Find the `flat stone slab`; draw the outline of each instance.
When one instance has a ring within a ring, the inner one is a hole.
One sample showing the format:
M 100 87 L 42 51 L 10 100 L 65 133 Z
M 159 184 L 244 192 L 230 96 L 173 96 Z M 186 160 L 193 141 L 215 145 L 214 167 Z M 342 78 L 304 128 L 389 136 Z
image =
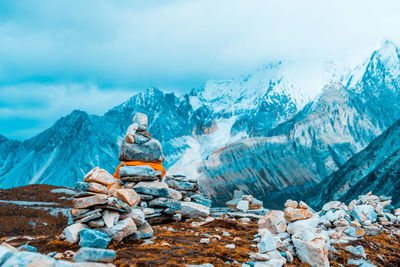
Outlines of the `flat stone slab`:
M 95 248 L 81 247 L 77 252 L 73 258 L 75 262 L 97 262 L 112 263 L 114 260 L 116 256 L 116 251 L 108 249 Z
M 165 197 L 169 197 L 169 193 L 168 186 L 167 184 L 156 181 L 152 182 L 139 182 L 139 183 L 135 185 L 133 189 L 138 193 L 143 194 L 155 196 Z

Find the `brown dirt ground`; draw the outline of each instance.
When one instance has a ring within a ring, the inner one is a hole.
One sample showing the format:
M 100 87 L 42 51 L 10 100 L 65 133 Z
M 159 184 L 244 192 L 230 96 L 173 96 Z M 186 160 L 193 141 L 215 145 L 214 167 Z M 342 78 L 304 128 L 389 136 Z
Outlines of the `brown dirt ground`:
M 248 253 L 258 251 L 251 240 L 257 231 L 257 222 L 251 222 L 246 225 L 238 221 L 216 219 L 214 221 L 198 227 L 192 226 L 191 221 L 162 224 L 153 226 L 155 238 L 152 245 L 143 245 L 143 241 L 125 240 L 119 244 L 115 243 L 110 244 L 109 248 L 117 250 L 117 257 L 114 263 L 118 266 L 183 266 L 187 264 L 199 264 L 210 263 L 216 266 L 226 266 L 227 261 L 232 263 L 237 260 L 240 264 L 229 266 L 239 266 L 243 263 L 249 261 Z M 18 237 L 7 242 L 16 247 L 25 244 L 29 244 L 37 248 L 39 253 L 59 252 L 63 253 L 67 250 L 77 251 L 80 247 L 55 239 L 57 235 L 61 234 L 67 223 L 67 219 L 61 215 L 54 217 L 50 215 L 45 211 L 11 204 L 0 203 L 0 242 L 4 241 L 11 237 Z M 378 266 L 400 266 L 400 236 L 382 233 L 377 236 L 366 236 L 362 239 L 341 245 L 335 245 L 338 253 L 330 253 L 330 260 L 331 266 L 349 266 L 347 262 L 349 258 L 358 259 L 343 248 L 348 245 L 361 245 L 365 248 L 368 259 Z M 44 185 L 33 185 L 6 190 L 0 190 L 0 199 L 5 200 L 52 202 L 58 203 L 65 207 L 71 207 L 71 199 L 58 199 L 64 195 L 48 193 L 55 187 Z M 308 266 L 296 258 L 294 262 L 285 266 Z M 200 244 L 200 238 L 210 238 L 210 244 Z M 226 244 L 235 244 L 235 249 L 225 248 Z M 221 239 L 214 237 L 208 237 L 206 235 L 218 235 Z M 223 235 L 224 231 L 230 233 L 230 237 Z M 175 231 L 170 231 L 165 228 L 171 228 Z M 170 245 L 162 245 L 166 242 Z

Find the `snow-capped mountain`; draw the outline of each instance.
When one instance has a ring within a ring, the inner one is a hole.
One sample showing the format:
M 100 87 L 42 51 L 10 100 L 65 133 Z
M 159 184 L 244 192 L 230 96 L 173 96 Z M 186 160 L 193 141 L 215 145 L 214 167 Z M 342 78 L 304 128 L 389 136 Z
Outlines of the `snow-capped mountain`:
M 58 121 L 43 133 L 22 142 L 10 140 L 0 135 L 0 187 L 6 188 L 32 183 L 47 183 L 55 185 L 73 186 L 91 167 L 100 166 L 112 173 L 118 163 L 119 144 L 135 112 L 145 112 L 149 117 L 149 130 L 153 136 L 161 141 L 166 157 L 165 165 L 172 173 L 183 173 L 200 179 L 203 188 L 220 204 L 231 197 L 233 189 L 240 188 L 266 201 L 267 205 L 279 205 L 281 194 L 295 194 L 318 183 L 340 167 L 350 158 L 366 146 L 400 117 L 400 78 L 400 65 L 397 47 L 392 42 L 385 42 L 381 49 L 375 51 L 365 63 L 351 72 L 340 75 L 331 75 L 321 68 L 282 62 L 271 64 L 251 74 L 224 81 L 210 81 L 202 88 L 180 96 L 153 88 L 136 95 L 101 116 L 92 116 L 82 111 L 75 111 Z

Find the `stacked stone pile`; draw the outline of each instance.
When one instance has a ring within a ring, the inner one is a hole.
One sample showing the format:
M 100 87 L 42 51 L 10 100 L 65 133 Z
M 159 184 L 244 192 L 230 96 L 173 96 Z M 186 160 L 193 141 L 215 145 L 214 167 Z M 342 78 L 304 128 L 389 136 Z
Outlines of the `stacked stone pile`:
M 351 202 L 348 206 L 340 201 L 332 201 L 325 204 L 320 212 L 313 211 L 306 203 L 289 200 L 285 203 L 285 211 L 273 210 L 258 220 L 259 232 L 256 238 L 258 245 L 258 252 L 251 255 L 252 260 L 266 266 L 281 266 L 287 262 L 292 262 L 294 256 L 298 256 L 300 260 L 313 266 L 329 266 L 328 251 L 334 249 L 331 245 L 335 243 L 346 243 L 351 240 L 361 238 L 365 235 L 375 235 L 382 231 L 390 231 L 389 225 L 400 222 L 400 209 L 395 209 L 391 204 L 391 198 L 383 196 L 378 197 L 368 193 Z M 347 246 L 345 250 L 352 251 L 355 256 L 365 258 L 365 252 L 363 246 Z
M 64 238 L 71 243 L 78 243 L 82 247 L 106 248 L 112 240 L 119 242 L 126 237 L 137 239 L 151 237 L 154 233 L 149 223 L 175 220 L 179 221 L 183 218 L 207 217 L 210 213 L 209 208 L 211 201 L 199 192 L 197 181 L 181 175 L 170 176 L 166 178 L 166 182 L 161 181 L 165 171 L 161 164 L 164 158 L 160 143 L 147 132 L 147 115 L 138 112 L 133 119 L 133 124 L 129 126 L 125 139 L 121 144 L 119 157 L 122 162 L 113 176 L 106 171 L 97 167 L 92 170 L 84 177 L 84 181 L 77 183 L 71 213 L 74 223 L 64 230 Z
M 246 195 L 241 191 L 235 189 L 233 199 L 225 203 L 229 210 L 225 211 L 222 207 L 217 210 L 214 209 L 213 215 L 220 215 L 225 212 L 230 217 L 239 218 L 243 220 L 257 220 L 267 213 L 268 210 L 264 209 L 262 201 L 257 199 L 251 195 Z
M 161 163 L 164 159 L 162 148 L 159 142 L 150 135 L 147 131 L 147 126 L 148 120 L 147 115 L 138 112 L 133 119 L 133 124 L 129 126 L 125 140 L 121 143 L 119 158 L 121 162 L 141 162 L 141 166 L 122 166 L 119 170 L 119 176 L 125 188 L 132 188 L 139 194 L 141 201 L 141 207 L 147 220 L 151 223 L 173 220 L 178 221 L 184 218 L 206 217 L 209 213 L 210 200 L 199 192 L 199 188 L 197 181 L 182 175 L 177 175 L 167 176 L 164 182 L 162 179 L 162 171 L 153 169 L 154 163 Z
M 79 243 L 83 247 L 95 247 L 106 248 L 108 244 L 112 240 L 120 241 L 125 237 L 133 235 L 138 238 L 144 238 L 151 237 L 153 233 L 152 228 L 146 220 L 143 211 L 139 208 L 140 196 L 132 189 L 127 188 L 105 170 L 96 167 L 87 174 L 84 178 L 84 182 L 80 182 L 76 184 L 76 188 L 77 193 L 74 197 L 71 213 L 74 223 L 64 230 L 64 236 L 66 240 L 72 243 Z M 92 244 L 94 239 L 98 243 Z

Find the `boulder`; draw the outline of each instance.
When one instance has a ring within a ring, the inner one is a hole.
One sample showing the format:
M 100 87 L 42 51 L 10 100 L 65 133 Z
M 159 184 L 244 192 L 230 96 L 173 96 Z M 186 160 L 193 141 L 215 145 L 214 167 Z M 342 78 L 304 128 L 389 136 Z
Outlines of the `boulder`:
M 360 245 L 356 246 L 346 246 L 345 249 L 347 251 L 353 254 L 353 255 L 360 256 L 364 258 L 366 258 L 366 255 L 364 247 Z
M 135 207 L 140 201 L 140 196 L 132 189 L 118 189 L 120 190 L 116 190 L 115 195 L 117 198 L 123 201 L 128 204 L 131 208 Z
M 152 181 L 154 182 L 139 182 L 139 183 L 135 185 L 133 189 L 138 193 L 150 195 L 155 196 L 165 197 L 169 197 L 169 194 L 168 185 L 164 183 L 156 181 Z
M 97 262 L 112 263 L 114 260 L 116 256 L 116 252 L 113 250 L 107 249 L 95 248 L 81 247 L 77 252 L 73 258 L 75 262 L 87 262 L 85 261 L 92 262 Z
M 79 246 L 82 247 L 103 248 L 107 248 L 108 245 L 111 241 L 112 240 L 108 234 L 100 231 L 99 230 L 89 229 L 84 229 L 79 232 L 80 241 L 79 242 Z
M 260 241 L 258 245 L 258 249 L 259 253 L 263 253 L 275 250 L 276 249 L 275 240 L 271 232 L 267 229 L 263 229 L 263 232 Z
M 206 206 L 197 203 L 189 202 L 181 202 L 181 210 L 178 212 L 183 215 L 182 216 L 190 218 L 203 217 L 208 217 L 210 213 L 210 208 Z
M 90 183 L 91 182 L 99 183 L 107 186 L 114 183 L 115 182 L 115 178 L 109 173 L 106 170 L 96 167 L 90 171 L 84 178 L 84 182 Z
M 122 241 L 125 237 L 132 235 L 137 229 L 136 225 L 132 219 L 131 218 L 127 218 L 125 219 L 120 221 L 110 229 L 105 229 L 105 232 L 114 240 L 118 242 Z
M 79 232 L 83 229 L 87 228 L 88 227 L 84 224 L 80 223 L 76 223 L 66 227 L 63 232 L 63 233 L 65 237 L 66 241 L 73 244 L 78 243 L 79 239 Z
M 131 144 L 123 140 L 120 147 L 119 158 L 120 161 L 133 161 L 138 160 L 136 161 L 151 162 L 164 162 L 164 156 L 161 145 L 159 141 L 155 139 L 150 139 L 150 140 L 142 144 L 135 143 Z
M 284 216 L 284 212 L 276 210 L 272 210 L 261 218 L 258 222 L 258 228 L 261 229 L 268 229 L 271 233 L 275 234 L 282 233 L 286 231 L 287 224 L 285 219 Z
M 106 204 L 108 201 L 108 196 L 103 194 L 97 194 L 88 197 L 76 198 L 73 200 L 73 204 L 74 208 L 81 209 L 87 208 L 95 205 L 99 205 Z
M 294 208 L 289 206 L 284 209 L 284 215 L 285 219 L 289 222 L 291 222 L 299 220 L 304 220 L 312 217 L 313 216 L 312 212 L 308 209 Z
M 53 267 L 54 267 L 56 260 L 51 257 L 42 254 L 30 252 L 22 251 L 21 252 L 17 252 L 13 254 L 13 256 L 8 259 L 3 265 L 0 266 L 4 267 L 27 266 Z
M 326 242 L 321 238 L 317 238 L 310 240 L 304 240 L 296 235 L 292 235 L 292 240 L 293 244 L 296 249 L 296 252 L 301 261 L 309 264 L 314 267 L 320 267 L 329 266 L 328 253 Z

